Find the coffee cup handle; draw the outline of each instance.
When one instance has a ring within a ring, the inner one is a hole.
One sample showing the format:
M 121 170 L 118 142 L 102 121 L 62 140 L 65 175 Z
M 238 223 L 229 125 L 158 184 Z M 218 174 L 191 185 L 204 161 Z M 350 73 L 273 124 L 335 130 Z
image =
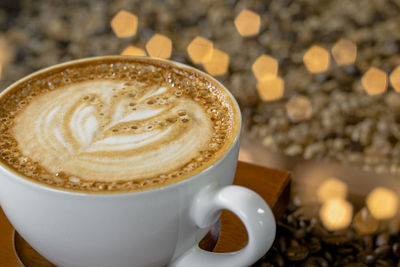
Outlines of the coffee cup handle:
M 270 208 L 264 200 L 256 193 L 246 188 L 239 186 L 232 185 L 214 189 L 208 188 L 198 194 L 190 211 L 190 215 L 195 224 L 200 228 L 206 228 L 216 222 L 219 217 L 219 212 L 224 209 L 229 210 L 239 217 L 243 223 L 248 233 L 248 242 L 246 246 L 240 250 L 234 252 L 224 253 L 215 253 L 202 250 L 197 244 L 184 253 L 184 254 L 170 264 L 170 266 L 177 267 L 201 267 L 205 266 L 210 267 L 216 266 L 221 267 L 244 266 L 248 266 L 254 263 L 266 253 L 271 246 L 274 240 L 276 231 L 276 226 L 274 216 Z

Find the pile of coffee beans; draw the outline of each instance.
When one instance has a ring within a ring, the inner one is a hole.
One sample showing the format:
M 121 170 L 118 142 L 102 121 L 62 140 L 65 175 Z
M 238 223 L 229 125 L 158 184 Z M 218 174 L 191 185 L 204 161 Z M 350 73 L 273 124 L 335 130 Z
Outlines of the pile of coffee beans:
M 332 232 L 327 231 L 321 224 L 317 217 L 311 217 L 304 214 L 305 207 L 299 207 L 292 204 L 288 208 L 285 215 L 279 221 L 277 227 L 277 235 L 274 244 L 268 253 L 252 266 L 259 267 L 281 267 L 286 266 L 319 267 L 337 266 L 354 267 L 372 266 L 383 267 L 400 266 L 400 237 L 397 233 L 389 234 L 388 231 L 379 231 L 373 234 L 367 235 L 357 235 L 351 226 L 343 230 Z

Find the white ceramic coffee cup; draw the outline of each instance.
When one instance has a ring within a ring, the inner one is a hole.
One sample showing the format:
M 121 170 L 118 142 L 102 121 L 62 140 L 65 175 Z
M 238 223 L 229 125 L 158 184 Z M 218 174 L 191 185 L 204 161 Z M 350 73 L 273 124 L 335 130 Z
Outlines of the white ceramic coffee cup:
M 274 217 L 269 207 L 261 197 L 252 191 L 243 187 L 232 185 L 237 163 L 240 131 L 231 146 L 223 157 L 203 171 L 185 180 L 158 188 L 139 192 L 108 194 L 79 193 L 51 188 L 28 180 L 6 166 L 0 164 L 0 204 L 11 223 L 22 237 L 43 256 L 58 266 L 116 267 L 121 266 L 165 266 L 188 267 L 217 266 L 221 267 L 248 266 L 256 261 L 265 254 L 272 244 L 276 229 Z M 213 253 L 199 249 L 198 243 L 218 219 L 222 209 L 230 210 L 241 219 L 248 232 L 248 243 L 244 249 L 230 253 Z M 185 65 L 169 61 L 163 61 L 181 68 L 188 68 L 207 77 L 224 88 L 220 83 L 208 75 Z M 17 84 L 31 77 L 27 76 L 6 89 L 0 96 Z M 233 100 L 239 113 L 237 104 L 232 95 L 225 89 Z M 78 61 L 71 61 L 60 65 L 73 64 Z M 46 72 L 54 66 L 38 72 Z M 92 58 L 79 61 L 96 60 Z

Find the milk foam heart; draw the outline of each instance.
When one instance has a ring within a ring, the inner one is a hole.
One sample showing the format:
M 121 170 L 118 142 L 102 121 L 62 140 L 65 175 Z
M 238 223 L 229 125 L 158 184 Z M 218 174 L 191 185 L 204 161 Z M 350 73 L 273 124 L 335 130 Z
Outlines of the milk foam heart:
M 2 111 L 0 147 L 3 152 L 0 159 L 29 178 L 53 186 L 68 189 L 96 192 L 138 190 L 166 185 L 190 177 L 216 161 L 232 143 L 236 129 L 233 125 L 239 120 L 232 101 L 224 90 L 204 78 L 179 68 L 141 61 L 125 63 L 113 62 L 106 64 L 97 62 L 87 65 L 71 65 L 27 80 L 3 96 L 0 101 L 4 107 Z

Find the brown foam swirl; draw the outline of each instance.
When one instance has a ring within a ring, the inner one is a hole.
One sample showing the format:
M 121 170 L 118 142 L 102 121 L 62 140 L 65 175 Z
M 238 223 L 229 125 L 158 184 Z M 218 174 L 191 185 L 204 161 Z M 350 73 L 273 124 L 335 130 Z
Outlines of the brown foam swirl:
M 213 127 L 210 117 L 201 105 L 189 97 L 176 97 L 173 90 L 167 86 L 163 87 L 136 82 L 126 83 L 115 80 L 95 80 L 66 85 L 36 97 L 30 104 L 21 111 L 15 119 L 13 134 L 18 143 L 19 150 L 50 172 L 65 172 L 80 179 L 107 182 L 132 180 L 152 177 L 178 169 L 197 156 L 201 150 L 208 147 L 213 134 Z

